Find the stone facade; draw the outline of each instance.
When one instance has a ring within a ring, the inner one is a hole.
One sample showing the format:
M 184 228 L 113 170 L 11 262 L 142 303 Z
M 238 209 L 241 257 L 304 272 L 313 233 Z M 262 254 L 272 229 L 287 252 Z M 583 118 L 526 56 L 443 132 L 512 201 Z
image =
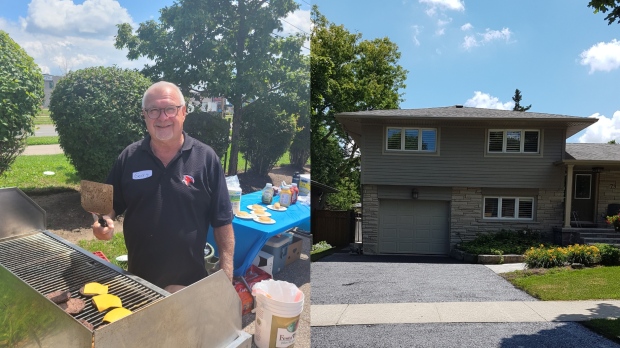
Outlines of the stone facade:
M 596 221 L 600 227 L 607 227 L 606 222 L 603 216 L 607 214 L 607 209 L 609 204 L 620 204 L 620 171 L 602 171 L 599 178 L 598 203 L 597 210 L 599 216 L 596 217 Z
M 379 211 L 378 189 L 376 185 L 363 185 L 362 192 L 363 190 L 362 205 L 363 216 L 362 223 L 362 237 L 364 253 L 367 254 L 376 254 L 378 250 Z
M 481 188 L 455 187 L 452 191 L 452 197 L 450 207 L 450 248 L 460 242 L 473 240 L 478 233 L 487 233 L 496 232 L 502 229 L 518 230 L 528 228 L 543 233 L 548 239 L 552 238 L 554 227 L 558 228 L 562 226 L 564 205 L 564 189 L 548 190 L 540 189 L 535 202 L 536 215 L 534 221 L 525 222 L 511 221 L 488 221 L 483 219 L 483 197 Z M 378 187 L 374 185 L 363 185 L 363 204 L 362 235 L 364 254 L 374 254 L 378 253 L 379 215 Z

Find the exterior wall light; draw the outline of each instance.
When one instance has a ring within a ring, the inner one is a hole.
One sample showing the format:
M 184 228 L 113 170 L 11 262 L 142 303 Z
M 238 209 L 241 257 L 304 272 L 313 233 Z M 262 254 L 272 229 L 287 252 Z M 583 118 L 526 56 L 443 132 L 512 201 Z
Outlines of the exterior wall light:
M 419 194 L 417 190 L 415 189 L 413 189 L 412 192 L 412 198 L 414 199 L 418 199 L 418 194 Z

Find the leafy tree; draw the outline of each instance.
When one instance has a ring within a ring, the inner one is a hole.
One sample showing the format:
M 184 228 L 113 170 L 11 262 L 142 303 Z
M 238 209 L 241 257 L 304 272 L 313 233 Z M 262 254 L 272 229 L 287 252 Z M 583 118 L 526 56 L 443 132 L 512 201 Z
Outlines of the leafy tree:
M 616 140 L 614 139 L 607 142 L 609 144 L 617 144 Z
M 241 136 L 240 149 L 246 159 L 251 165 L 250 171 L 254 172 L 260 175 L 267 175 L 290 146 L 291 141 L 295 134 L 295 117 L 289 113 L 283 105 L 285 102 L 282 98 L 272 97 L 264 98 L 246 107 L 245 112 L 247 116 L 242 122 L 241 127 Z
M 212 147 L 219 157 L 222 158 L 226 152 L 230 143 L 229 137 L 230 129 L 230 124 L 227 119 L 221 117 L 220 112 L 202 112 L 194 111 L 194 112 L 187 114 L 184 124 L 184 130 L 191 136 Z
M 354 203 L 360 202 L 359 172 L 354 171 L 350 173 L 350 176 L 340 178 L 338 185 L 338 192 L 327 195 L 326 203 L 331 210 L 351 210 L 353 202 Z
M 596 15 L 599 12 L 605 13 L 609 12 L 605 18 L 608 22 L 608 25 L 610 25 L 616 21 L 620 24 L 620 0 L 591 0 L 588 5 L 588 7 L 593 8 Z
M 132 61 L 141 57 L 149 57 L 155 63 L 144 66 L 143 73 L 155 80 L 164 79 L 178 84 L 186 95 L 191 90 L 202 96 L 224 96 L 234 106 L 231 153 L 228 171 L 229 175 L 236 174 L 241 124 L 244 120 L 244 109 L 254 102 L 273 94 L 283 95 L 298 89 L 299 70 L 304 68 L 301 51 L 304 38 L 301 34 L 284 38 L 273 32 L 282 31 L 281 19 L 300 7 L 294 0 L 186 0 L 180 0 L 161 10 L 159 22 L 150 20 L 141 24 L 134 35 L 128 23 L 119 24 L 115 47 L 128 49 L 127 57 Z
M 95 181 L 104 181 L 120 152 L 128 145 L 142 138 L 147 131 L 141 111 L 141 105 L 143 94 L 152 82 L 138 72 L 114 67 L 93 67 L 70 72 L 55 86 L 50 99 L 50 116 L 56 126 L 60 145 L 75 168 L 80 178 Z
M 515 103 L 514 108 L 513 106 L 513 111 L 519 111 L 523 112 L 527 111 L 531 108 L 531 104 L 526 107 L 520 105 L 520 103 L 522 99 L 521 93 L 519 89 L 517 89 L 515 90 L 515 94 L 512 98 L 512 99 Z
M 311 152 L 310 129 L 310 108 L 309 104 L 310 98 L 310 71 L 309 67 L 310 61 L 308 56 L 303 59 L 307 67 L 300 70 L 299 89 L 294 95 L 296 97 L 291 101 L 292 105 L 291 112 L 299 113 L 296 124 L 297 126 L 297 131 L 289 150 L 289 157 L 291 165 L 296 167 L 302 169 L 310 157 Z
M 329 22 L 318 10 L 318 6 L 313 6 L 312 14 L 313 28 L 311 35 L 311 114 L 313 179 L 331 186 L 338 187 L 339 179 L 349 175 L 360 167 L 359 148 L 334 117 L 337 113 L 381 109 L 396 109 L 402 100 L 398 89 L 404 88 L 407 71 L 397 64 L 400 57 L 397 46 L 387 38 L 363 40 L 361 34 L 352 34 L 342 26 Z
M 44 83 L 42 74 L 38 66 L 34 61 L 16 42 L 12 40 L 6 32 L 0 30 L 0 174 L 8 170 L 16 158 L 25 149 L 25 141 L 28 135 L 33 133 L 34 118 L 39 110 L 44 98 Z

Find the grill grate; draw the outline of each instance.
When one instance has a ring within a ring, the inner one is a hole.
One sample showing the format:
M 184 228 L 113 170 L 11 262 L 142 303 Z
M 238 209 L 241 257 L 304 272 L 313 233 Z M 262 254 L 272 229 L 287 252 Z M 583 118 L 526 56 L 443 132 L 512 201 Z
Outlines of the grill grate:
M 27 284 L 43 295 L 57 290 L 70 291 L 73 298 L 79 298 L 85 301 L 86 305 L 85 309 L 74 317 L 78 319 L 83 319 L 92 324 L 95 329 L 103 325 L 102 319 L 106 311 L 99 313 L 92 303 L 91 298 L 80 295 L 79 290 L 87 282 L 97 282 L 109 286 L 109 293 L 121 298 L 124 308 L 134 311 L 164 297 L 159 293 L 140 283 L 95 260 L 79 251 L 43 233 L 38 233 L 18 238 L 0 241 L 0 264 L 10 271 Z

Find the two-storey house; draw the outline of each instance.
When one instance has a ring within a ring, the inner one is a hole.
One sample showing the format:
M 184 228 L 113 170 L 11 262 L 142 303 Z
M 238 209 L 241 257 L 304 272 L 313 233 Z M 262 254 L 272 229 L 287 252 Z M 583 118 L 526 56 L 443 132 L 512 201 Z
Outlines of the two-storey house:
M 603 224 L 608 205 L 620 202 L 620 191 L 615 188 L 616 180 L 620 178 L 620 145 L 598 144 L 566 144 L 566 139 L 595 123 L 598 119 L 541 113 L 473 108 L 458 106 L 405 110 L 382 110 L 341 113 L 335 116 L 359 146 L 361 152 L 362 226 L 364 253 L 381 253 L 448 254 L 454 244 L 474 238 L 477 233 L 496 232 L 502 229 L 520 230 L 527 227 L 549 235 L 555 230 L 570 229 L 571 225 Z

